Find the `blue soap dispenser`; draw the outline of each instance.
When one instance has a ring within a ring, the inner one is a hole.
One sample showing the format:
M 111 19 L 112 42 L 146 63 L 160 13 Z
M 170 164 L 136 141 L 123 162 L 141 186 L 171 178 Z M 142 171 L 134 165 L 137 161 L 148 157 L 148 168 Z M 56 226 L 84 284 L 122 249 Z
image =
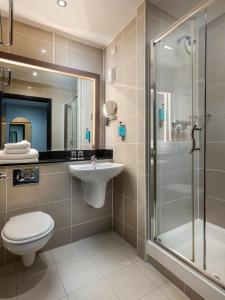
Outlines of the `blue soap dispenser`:
M 87 128 L 85 134 L 85 139 L 89 142 L 90 142 L 91 136 L 90 130 L 91 129 Z
M 161 108 L 159 110 L 159 126 L 160 128 L 163 127 L 163 124 L 165 120 L 165 111 L 164 104 L 162 104 Z
M 126 134 L 126 128 L 124 123 L 120 122 L 119 124 L 118 131 L 118 136 L 122 138 L 122 140 L 125 140 Z

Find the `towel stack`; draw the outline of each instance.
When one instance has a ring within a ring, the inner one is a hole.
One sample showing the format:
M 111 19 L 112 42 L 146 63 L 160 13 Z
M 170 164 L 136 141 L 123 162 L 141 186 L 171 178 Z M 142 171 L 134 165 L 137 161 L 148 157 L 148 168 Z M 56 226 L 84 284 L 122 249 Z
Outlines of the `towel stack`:
M 0 151 L 0 164 L 7 164 L 26 163 L 31 163 L 38 162 L 38 159 L 39 155 L 37 150 L 33 149 L 31 149 L 31 145 L 28 141 L 24 140 L 23 141 L 16 143 L 11 143 L 5 144 L 5 146 L 4 150 Z

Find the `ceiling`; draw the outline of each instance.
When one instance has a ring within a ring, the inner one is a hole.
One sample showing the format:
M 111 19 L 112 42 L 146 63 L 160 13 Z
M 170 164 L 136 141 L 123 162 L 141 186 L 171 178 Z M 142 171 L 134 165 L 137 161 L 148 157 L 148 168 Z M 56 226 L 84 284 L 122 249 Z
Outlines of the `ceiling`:
M 52 28 L 57 31 L 66 33 L 71 36 L 75 36 L 99 46 L 102 47 L 108 44 L 120 31 L 136 14 L 136 9 L 141 1 L 139 0 L 67 0 L 67 5 L 65 8 L 61 8 L 56 4 L 57 0 L 40 0 L 36 1 L 26 0 L 16 0 L 14 3 L 15 16 L 17 20 L 25 21 L 27 23 L 34 23 L 44 26 Z M 8 8 L 8 0 L 0 0 L 0 7 L 6 12 Z

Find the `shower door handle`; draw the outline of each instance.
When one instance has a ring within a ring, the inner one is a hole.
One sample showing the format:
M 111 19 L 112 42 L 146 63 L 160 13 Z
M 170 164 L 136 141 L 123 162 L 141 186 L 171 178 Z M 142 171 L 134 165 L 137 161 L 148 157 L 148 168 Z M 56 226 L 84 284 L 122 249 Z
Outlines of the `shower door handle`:
M 198 151 L 201 149 L 198 147 L 196 147 L 195 132 L 196 131 L 201 131 L 202 129 L 202 128 L 197 126 L 197 124 L 195 124 L 192 129 L 191 135 L 192 141 L 192 148 L 190 152 L 191 153 L 193 153 L 194 151 Z

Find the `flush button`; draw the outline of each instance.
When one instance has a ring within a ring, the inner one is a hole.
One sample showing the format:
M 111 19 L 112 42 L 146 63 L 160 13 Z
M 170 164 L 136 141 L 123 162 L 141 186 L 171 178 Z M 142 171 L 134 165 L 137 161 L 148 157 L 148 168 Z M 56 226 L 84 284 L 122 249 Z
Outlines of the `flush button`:
M 34 167 L 36 168 L 17 169 L 14 169 L 13 172 L 13 184 L 14 186 L 18 185 L 31 184 L 39 183 L 39 167 Z

